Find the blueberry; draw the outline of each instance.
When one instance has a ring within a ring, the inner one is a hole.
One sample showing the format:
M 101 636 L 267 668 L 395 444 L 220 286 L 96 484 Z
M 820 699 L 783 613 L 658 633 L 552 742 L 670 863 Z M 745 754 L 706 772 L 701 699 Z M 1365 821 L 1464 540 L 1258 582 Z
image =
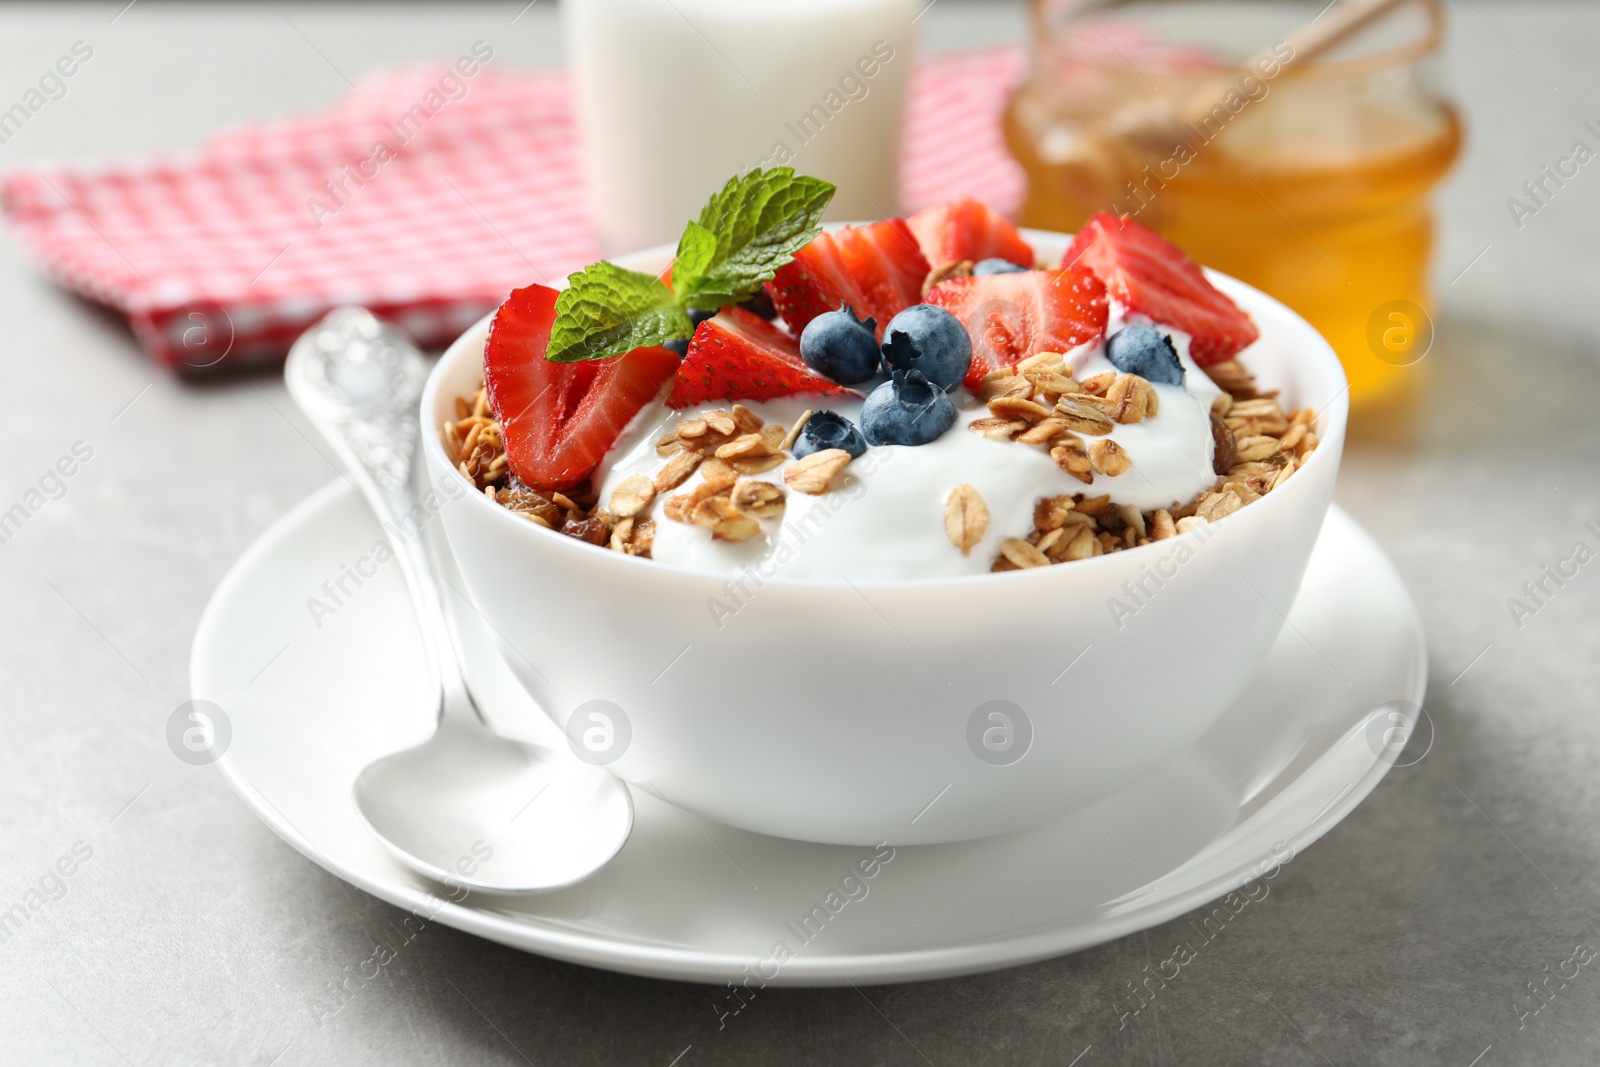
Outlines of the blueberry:
M 770 321 L 776 317 L 777 311 L 770 295 L 765 288 L 757 290 L 755 295 L 740 304 L 740 307 Z
M 866 440 L 873 445 L 923 445 L 936 440 L 953 426 L 957 418 L 957 409 L 946 392 L 929 382 L 919 370 L 894 371 L 891 380 L 877 387 L 868 396 L 861 411 L 861 423 Z
M 837 448 L 845 450 L 854 458 L 859 458 L 867 450 L 867 442 L 855 425 L 845 418 L 832 411 L 822 410 L 816 412 L 808 419 L 793 445 L 792 454 L 797 459 L 818 451 Z
M 687 310 L 687 316 L 692 326 L 697 326 L 702 322 L 715 316 L 719 312 L 716 310 L 704 310 L 691 308 Z
M 881 360 L 875 335 L 876 321 L 870 317 L 862 322 L 848 305 L 841 305 L 840 310 L 826 312 L 815 317 L 804 327 L 799 340 L 801 357 L 809 367 L 841 384 L 850 385 L 861 383 L 877 374 Z
M 671 339 L 663 342 L 661 346 L 677 354 L 682 358 L 687 355 L 689 344 L 689 339 Z
M 1170 337 L 1147 325 L 1129 325 L 1112 335 L 1106 343 L 1106 357 L 1119 371 L 1140 376 L 1151 382 L 1184 386 L 1185 374 Z
M 971 340 L 960 320 L 942 308 L 925 303 L 909 306 L 893 318 L 885 331 L 883 346 L 884 361 L 889 370 L 917 370 L 928 381 L 948 392 L 960 384 L 968 372 L 972 358 Z
M 1021 272 L 1026 272 L 1029 268 L 1022 266 L 1001 258 L 986 258 L 975 263 L 972 270 L 973 275 L 979 276 Z

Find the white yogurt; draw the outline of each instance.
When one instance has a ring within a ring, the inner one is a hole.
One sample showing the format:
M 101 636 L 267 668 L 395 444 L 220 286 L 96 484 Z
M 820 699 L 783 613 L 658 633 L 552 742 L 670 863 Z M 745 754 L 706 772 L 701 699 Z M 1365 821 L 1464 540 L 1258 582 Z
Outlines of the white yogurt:
M 816 497 L 789 490 L 782 517 L 762 521 L 763 535 L 740 543 L 715 540 L 707 529 L 666 519 L 653 504 L 657 525 L 652 557 L 664 563 L 731 575 L 754 570 L 764 578 L 869 580 L 954 576 L 988 572 L 1004 539 L 1030 533 L 1034 506 L 1040 497 L 1075 493 L 1110 494 L 1114 503 L 1134 505 L 1144 510 L 1183 504 L 1214 483 L 1209 409 L 1220 391 L 1189 357 L 1189 336 L 1169 330 L 1185 371 L 1185 386 L 1153 385 L 1159 397 L 1158 413 L 1135 424 L 1117 424 L 1109 435 L 1131 457 L 1132 469 L 1116 478 L 1099 475 L 1087 486 L 1060 470 L 1042 446 L 986 439 L 965 428 L 990 412 L 962 389 L 953 394 L 961 412 L 956 426 L 927 446 L 874 446 L 836 477 L 833 491 Z M 663 407 L 644 410 L 609 454 L 601 473 L 602 502 L 620 480 L 636 473 L 652 478 L 664 464 L 653 445 L 679 418 L 732 405 L 724 401 L 676 412 Z M 964 482 L 975 487 L 991 512 L 984 538 L 965 556 L 947 538 L 942 520 L 949 491 Z M 833 409 L 858 425 L 861 402 L 810 395 L 744 403 L 765 421 L 790 426 L 807 407 Z M 1096 343 L 1068 353 L 1078 378 L 1113 369 Z M 783 486 L 785 464 L 756 477 Z M 687 492 L 701 481 L 697 473 L 674 492 Z M 1126 319 L 1114 311 L 1109 332 L 1119 329 Z

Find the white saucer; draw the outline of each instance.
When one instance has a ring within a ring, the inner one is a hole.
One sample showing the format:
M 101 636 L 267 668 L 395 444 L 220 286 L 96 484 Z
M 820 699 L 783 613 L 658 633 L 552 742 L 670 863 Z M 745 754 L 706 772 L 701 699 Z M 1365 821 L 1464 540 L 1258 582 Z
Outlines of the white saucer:
M 1258 679 L 1195 748 L 1137 786 L 1050 824 L 1003 837 L 946 845 L 900 848 L 867 879 L 846 877 L 870 849 L 797 843 L 727 828 L 636 790 L 637 822 L 631 839 L 613 863 L 585 883 L 555 894 L 515 898 L 471 896 L 428 883 L 397 864 L 360 824 L 350 799 L 351 782 L 369 760 L 419 741 L 433 729 L 420 648 L 398 573 L 387 564 L 335 604 L 324 589 L 370 552 L 381 533 L 354 492 L 340 481 L 304 502 L 253 544 L 223 581 L 202 617 L 193 652 L 192 693 L 225 709 L 233 736 L 219 767 L 247 805 L 290 844 L 338 876 L 393 904 L 507 945 L 606 969 L 690 981 L 743 980 L 747 966 L 776 986 L 881 983 L 979 972 L 1067 953 L 1166 921 L 1226 893 L 1320 837 L 1371 792 L 1394 760 L 1381 743 L 1393 700 L 1420 706 L 1427 676 L 1422 629 L 1408 594 L 1382 552 L 1345 513 L 1331 511 L 1286 627 Z M 507 731 L 562 745 L 501 661 L 480 620 L 467 610 L 463 634 L 473 651 L 468 671 L 487 715 Z M 312 596 L 335 609 L 313 621 Z

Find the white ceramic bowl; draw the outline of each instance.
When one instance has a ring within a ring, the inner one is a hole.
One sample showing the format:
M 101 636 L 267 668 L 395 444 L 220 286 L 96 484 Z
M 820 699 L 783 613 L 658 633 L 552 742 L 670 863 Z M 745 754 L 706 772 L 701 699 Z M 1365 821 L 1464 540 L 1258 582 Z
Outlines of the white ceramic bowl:
M 1252 315 L 1264 332 L 1247 359 L 1264 386 L 1281 388 L 1288 405 L 1318 408 L 1321 445 L 1282 488 L 1199 532 L 1137 549 L 1043 569 L 959 578 L 882 582 L 766 582 L 718 629 L 707 603 L 728 597 L 728 579 L 602 550 L 536 526 L 473 493 L 443 508 L 444 525 L 471 598 L 506 646 L 506 659 L 549 717 L 572 736 L 604 723 L 588 715 L 597 700 L 614 704 L 609 770 L 687 810 L 749 830 L 816 842 L 913 844 L 953 841 L 1017 830 L 1125 788 L 1183 752 L 1213 724 L 1260 666 L 1294 598 L 1333 492 L 1347 420 L 1346 381 L 1333 350 L 1304 320 L 1262 292 L 1214 272 L 1211 279 Z M 457 478 L 439 443 L 439 426 L 479 384 L 487 318 L 470 329 L 440 358 L 420 405 L 426 463 L 435 485 Z M 1041 257 L 1059 257 L 1070 239 L 1060 234 L 1026 233 Z M 621 260 L 637 270 L 659 271 L 672 255 L 666 247 Z

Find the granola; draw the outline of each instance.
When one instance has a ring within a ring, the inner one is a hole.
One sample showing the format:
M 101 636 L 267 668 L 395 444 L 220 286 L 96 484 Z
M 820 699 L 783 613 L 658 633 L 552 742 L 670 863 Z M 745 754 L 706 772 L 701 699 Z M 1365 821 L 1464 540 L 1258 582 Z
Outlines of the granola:
M 1258 390 L 1253 376 L 1235 360 L 1206 370 L 1224 392 L 1213 415 L 1215 484 L 1182 505 L 1145 511 L 1125 505 L 1113 507 L 1108 496 L 1073 495 L 1041 498 L 1035 506 L 1032 531 L 1024 538 L 1004 540 L 991 568 L 998 572 L 1058 563 L 1100 555 L 1165 540 L 1215 522 L 1280 488 L 1318 446 L 1314 411 L 1306 407 L 1283 411 L 1275 392 Z M 1112 440 L 1100 437 L 1085 446 L 1079 438 L 1051 446 L 1050 455 L 1065 470 L 1091 485 L 1095 473 L 1110 475 L 1128 470 L 1134 460 Z M 1103 393 L 1108 402 L 1115 390 L 1120 399 L 1142 392 L 1136 386 L 1119 387 L 1122 376 L 1109 382 L 1086 381 L 1079 396 L 1063 398 L 1091 407 L 1085 398 Z M 1023 444 L 1025 434 L 1007 437 Z
M 829 491 L 834 476 L 852 460 L 850 453 L 842 449 L 826 449 L 808 455 L 792 464 L 784 473 L 784 481 L 796 491 L 814 495 L 820 495 Z
M 963 483 L 952 490 L 947 499 L 944 515 L 945 533 L 950 540 L 966 557 L 982 538 L 990 521 L 989 511 L 981 496 L 972 485 Z
M 1319 445 L 1314 412 L 1304 408 L 1285 411 L 1274 391 L 1259 389 L 1251 372 L 1234 360 L 1204 370 L 1221 391 L 1209 415 L 1215 481 L 1189 500 L 1150 510 L 1113 502 L 1109 493 L 1095 491 L 1096 478 L 1113 478 L 1137 469 L 1138 452 L 1111 437 L 1116 428 L 1157 416 L 1160 398 L 1152 384 L 1134 373 L 1107 372 L 1076 380 L 1063 354 L 1045 351 L 985 378 L 978 393 L 988 412 L 966 424 L 979 437 L 1041 451 L 1083 488 L 1037 499 L 1030 531 L 1017 537 L 1001 529 L 990 570 L 1003 571 L 1054 565 L 1151 544 L 1217 522 L 1282 486 Z M 562 493 L 525 486 L 510 473 L 499 423 L 493 418 L 484 389 L 469 398 L 457 398 L 455 416 L 441 432 L 446 453 L 461 475 L 493 502 L 536 525 L 624 554 L 651 558 L 660 521 L 707 529 L 714 540 L 737 543 L 761 536 L 763 521 L 783 519 L 790 492 L 819 497 L 842 488 L 838 475 L 852 463 L 851 453 L 834 447 L 796 458 L 792 450 L 813 410 L 770 424 L 747 405 L 684 414 L 652 443 L 658 466 L 616 480 L 603 503 L 588 483 Z M 993 523 L 990 507 L 976 487 L 963 482 L 947 492 L 943 505 L 943 532 L 950 545 L 967 557 L 983 542 Z
M 536 525 L 626 554 L 650 557 L 654 534 L 654 521 L 634 518 L 658 491 L 654 486 L 630 486 L 621 503 L 626 514 L 616 511 L 618 493 L 613 493 L 612 508 L 599 508 L 588 484 L 567 493 L 539 491 L 523 484 L 512 476 L 501 441 L 501 427 L 491 414 L 486 390 L 480 387 L 472 398 L 456 397 L 454 419 L 443 423 L 440 440 L 446 454 L 463 477 L 490 500 Z M 639 495 L 644 501 L 631 511 L 626 508 Z

